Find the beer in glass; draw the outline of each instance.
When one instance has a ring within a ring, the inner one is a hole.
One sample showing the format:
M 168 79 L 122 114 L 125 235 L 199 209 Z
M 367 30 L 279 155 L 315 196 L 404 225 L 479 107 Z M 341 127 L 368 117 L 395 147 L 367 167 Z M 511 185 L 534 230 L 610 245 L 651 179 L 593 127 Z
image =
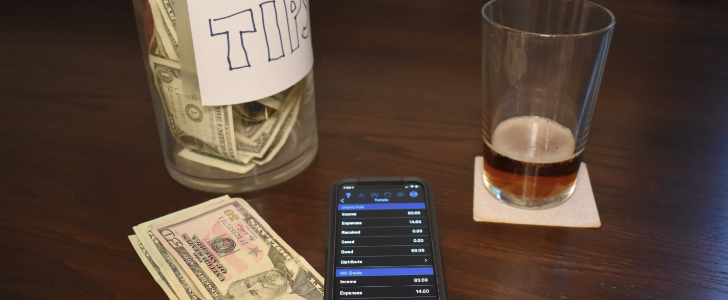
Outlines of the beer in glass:
M 494 0 L 487 3 L 482 9 L 482 81 L 484 182 L 488 190 L 500 201 L 520 208 L 543 209 L 556 206 L 567 200 L 574 191 L 576 180 L 615 21 L 612 13 L 598 5 L 584 0 Z

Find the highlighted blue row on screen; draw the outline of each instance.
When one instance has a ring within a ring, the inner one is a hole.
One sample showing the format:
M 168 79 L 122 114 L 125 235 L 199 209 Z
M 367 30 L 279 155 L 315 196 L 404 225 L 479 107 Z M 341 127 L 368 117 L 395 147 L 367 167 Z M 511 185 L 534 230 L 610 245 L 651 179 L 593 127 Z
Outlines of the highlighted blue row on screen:
M 425 203 L 378 203 L 374 204 L 338 204 L 338 210 L 379 210 L 402 209 L 425 209 Z
M 395 276 L 418 275 L 434 275 L 434 269 L 431 267 L 418 267 L 416 268 L 389 268 L 367 269 L 336 269 L 336 273 L 335 277 L 343 277 L 366 276 Z

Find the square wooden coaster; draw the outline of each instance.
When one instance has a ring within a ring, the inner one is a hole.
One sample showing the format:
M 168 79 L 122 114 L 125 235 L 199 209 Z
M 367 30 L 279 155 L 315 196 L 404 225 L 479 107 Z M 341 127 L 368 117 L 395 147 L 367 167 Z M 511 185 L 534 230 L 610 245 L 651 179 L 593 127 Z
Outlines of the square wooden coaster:
M 475 157 L 474 176 L 473 218 L 477 222 L 489 222 L 569 227 L 598 228 L 601 224 L 585 162 L 581 164 L 577 179 L 575 191 L 567 201 L 557 207 L 541 210 L 530 210 L 515 208 L 499 201 L 487 190 L 483 180 L 483 156 Z

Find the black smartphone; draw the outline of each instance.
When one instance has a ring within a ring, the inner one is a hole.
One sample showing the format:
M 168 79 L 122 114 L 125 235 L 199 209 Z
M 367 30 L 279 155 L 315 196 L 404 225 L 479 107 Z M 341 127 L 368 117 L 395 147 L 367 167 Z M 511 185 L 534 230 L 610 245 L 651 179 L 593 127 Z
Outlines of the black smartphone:
M 325 299 L 447 299 L 447 295 L 440 249 L 439 232 L 431 186 L 423 179 L 416 177 L 388 177 L 384 178 L 344 178 L 333 183 L 330 189 L 330 201 L 327 232 L 327 262 L 325 282 Z

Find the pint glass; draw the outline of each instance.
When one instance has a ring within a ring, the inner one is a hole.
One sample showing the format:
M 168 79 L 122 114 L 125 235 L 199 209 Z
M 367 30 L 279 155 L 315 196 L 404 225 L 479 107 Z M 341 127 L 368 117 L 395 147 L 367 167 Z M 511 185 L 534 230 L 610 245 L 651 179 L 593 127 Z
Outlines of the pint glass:
M 502 202 L 520 208 L 543 209 L 556 206 L 567 200 L 573 193 L 605 62 L 615 20 L 610 11 L 596 4 L 581 0 L 492 0 L 482 8 L 482 88 L 484 167 L 484 182 L 489 191 Z

